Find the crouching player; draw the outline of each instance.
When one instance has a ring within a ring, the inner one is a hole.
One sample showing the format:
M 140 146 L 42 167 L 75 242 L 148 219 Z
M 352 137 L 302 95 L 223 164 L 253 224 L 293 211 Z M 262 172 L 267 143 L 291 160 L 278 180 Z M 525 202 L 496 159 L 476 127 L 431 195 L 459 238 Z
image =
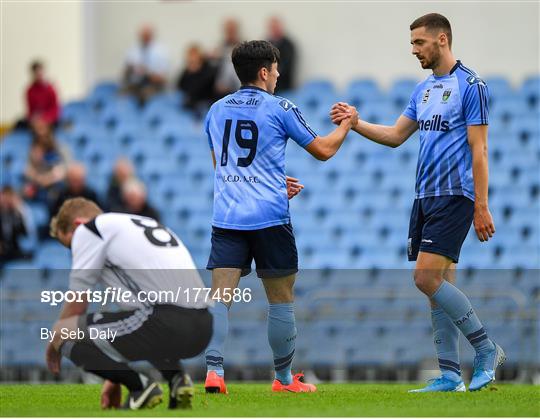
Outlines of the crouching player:
M 51 234 L 72 251 L 72 267 L 68 288 L 73 291 L 87 291 L 100 283 L 129 295 L 116 301 L 122 311 L 87 313 L 88 301 L 65 302 L 59 319 L 53 329 L 54 337 L 46 350 L 47 366 L 52 373 L 59 373 L 62 354 L 84 370 L 105 378 L 101 400 L 102 408 L 119 407 L 122 384 L 130 391 L 123 408 L 135 410 L 154 406 L 162 401 L 162 391 L 158 383 L 131 368 L 127 362 L 144 360 L 149 362 L 160 371 L 170 388 L 169 408 L 190 408 L 193 389 L 191 379 L 183 371 L 180 360 L 196 356 L 205 349 L 212 335 L 212 318 L 204 298 L 194 299 L 196 292 L 186 293 L 181 291 L 204 287 L 189 253 L 180 240 L 168 229 L 153 219 L 128 214 L 108 213 L 104 214 L 96 204 L 83 198 L 66 200 L 51 223 Z M 151 295 L 167 295 L 172 290 L 175 297 L 151 304 L 147 302 Z

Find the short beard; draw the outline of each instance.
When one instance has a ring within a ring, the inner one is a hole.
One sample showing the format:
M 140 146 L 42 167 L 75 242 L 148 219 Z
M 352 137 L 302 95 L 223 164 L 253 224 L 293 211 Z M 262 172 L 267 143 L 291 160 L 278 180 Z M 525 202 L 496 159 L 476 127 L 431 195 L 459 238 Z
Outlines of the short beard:
M 430 69 L 432 70 L 438 67 L 440 62 L 441 56 L 440 52 L 437 48 L 437 51 L 433 53 L 432 59 L 428 62 L 426 62 L 424 69 Z

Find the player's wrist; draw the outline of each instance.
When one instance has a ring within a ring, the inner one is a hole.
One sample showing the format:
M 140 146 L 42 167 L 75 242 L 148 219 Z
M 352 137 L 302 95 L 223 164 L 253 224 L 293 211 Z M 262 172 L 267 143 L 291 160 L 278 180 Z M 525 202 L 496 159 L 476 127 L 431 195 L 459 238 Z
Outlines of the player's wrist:
M 487 200 L 475 200 L 475 202 L 474 206 L 476 210 L 483 210 L 488 209 L 488 204 Z

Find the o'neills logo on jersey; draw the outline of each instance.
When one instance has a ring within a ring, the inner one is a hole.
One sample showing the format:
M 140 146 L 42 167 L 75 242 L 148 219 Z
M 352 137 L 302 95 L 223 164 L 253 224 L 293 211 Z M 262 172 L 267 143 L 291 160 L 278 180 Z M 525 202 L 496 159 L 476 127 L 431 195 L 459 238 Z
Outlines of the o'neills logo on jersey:
M 432 116 L 431 120 L 418 120 L 419 128 L 422 131 L 440 131 L 445 132 L 449 131 L 449 121 L 442 119 L 442 115 L 438 114 Z

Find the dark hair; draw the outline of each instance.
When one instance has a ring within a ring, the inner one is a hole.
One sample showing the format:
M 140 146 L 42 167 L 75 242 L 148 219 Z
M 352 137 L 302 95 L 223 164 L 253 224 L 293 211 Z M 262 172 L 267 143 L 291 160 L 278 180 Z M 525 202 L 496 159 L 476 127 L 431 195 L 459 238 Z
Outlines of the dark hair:
M 30 68 L 32 72 L 34 72 L 39 68 L 43 68 L 43 62 L 39 60 L 35 60 L 31 62 Z
M 272 63 L 279 63 L 280 56 L 279 50 L 268 41 L 260 40 L 254 40 L 240 43 L 232 50 L 232 60 L 236 73 L 242 84 L 250 83 L 256 80 L 258 71 L 263 67 L 270 70 Z
M 417 28 L 424 27 L 429 31 L 439 30 L 445 33 L 448 39 L 449 48 L 452 44 L 452 32 L 450 23 L 448 19 L 444 16 L 440 14 L 436 13 L 429 13 L 414 20 L 410 26 L 411 31 Z

